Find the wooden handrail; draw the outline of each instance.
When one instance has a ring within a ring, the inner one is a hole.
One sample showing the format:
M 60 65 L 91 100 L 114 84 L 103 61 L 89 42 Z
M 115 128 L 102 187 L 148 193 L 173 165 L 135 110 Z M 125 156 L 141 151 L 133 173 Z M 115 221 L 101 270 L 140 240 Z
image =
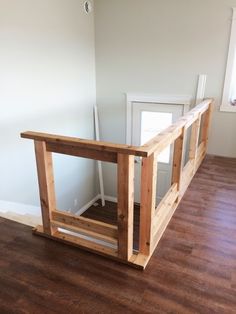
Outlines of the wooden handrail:
M 34 140 L 37 166 L 43 225 L 38 227 L 33 232 L 37 234 L 84 248 L 103 255 L 114 258 L 134 266 L 144 269 L 179 203 L 206 154 L 210 122 L 213 108 L 213 99 L 207 99 L 193 109 L 175 123 L 142 146 L 134 146 L 62 136 L 36 132 L 23 132 L 20 137 Z M 117 163 L 117 191 L 117 225 L 111 225 L 57 211 L 54 182 L 52 152 L 63 154 Z M 174 145 L 172 176 L 171 186 L 160 204 L 156 207 L 156 198 L 158 155 L 170 144 Z M 138 251 L 133 250 L 134 204 L 134 156 L 142 156 L 141 173 L 141 190 L 139 246 Z M 189 151 L 184 147 L 187 131 L 191 126 Z M 187 152 L 189 160 L 185 166 L 185 156 Z
M 101 152 L 120 153 L 128 155 L 131 155 L 143 157 L 147 157 L 149 152 L 143 147 L 139 147 L 128 145 L 122 144 L 118 144 L 107 142 L 91 140 L 81 139 L 80 138 L 64 136 L 37 132 L 28 131 L 21 133 L 21 137 L 27 139 L 32 139 L 32 140 L 45 142 L 48 144 L 56 144 L 61 145 L 70 146 L 74 148 L 88 149 L 97 151 Z
M 143 145 L 151 156 L 143 158 L 142 163 L 141 201 L 140 212 L 140 223 L 139 252 L 150 257 L 158 243 L 173 214 L 190 183 L 198 168 L 206 155 L 209 127 L 211 117 L 213 108 L 213 99 L 209 99 L 204 101 L 168 128 Z M 172 185 L 170 189 L 163 198 L 163 200 L 155 211 L 154 197 L 156 197 L 156 183 L 153 179 L 157 172 L 153 165 L 157 163 L 157 157 L 165 148 L 173 143 L 174 146 L 172 176 Z M 184 145 L 188 128 L 192 126 L 191 132 L 189 152 L 185 151 Z M 185 156 L 187 152 L 190 160 L 184 166 Z M 202 124 L 202 131 L 200 136 L 201 122 Z
M 90 140 L 73 137 L 52 134 L 37 132 L 28 131 L 21 133 L 21 137 L 23 138 L 46 142 L 49 146 L 56 149 L 55 145 L 59 145 L 63 147 L 68 146 L 73 147 L 73 149 L 79 148 L 93 150 L 101 152 L 119 153 L 143 157 L 148 157 L 154 152 L 160 153 L 163 150 L 175 140 L 180 135 L 182 127 L 189 127 L 197 119 L 199 114 L 202 114 L 208 109 L 209 105 L 212 101 L 212 99 L 207 99 L 197 106 L 176 122 L 143 145 L 141 146 L 135 146 L 123 144 L 117 144 L 109 142 Z
M 189 127 L 198 119 L 199 115 L 203 114 L 208 109 L 210 104 L 212 103 L 213 99 L 207 99 L 195 107 L 185 115 L 179 119 L 176 123 L 173 124 L 169 127 L 161 132 L 146 143 L 142 146 L 143 148 L 147 150 L 148 156 L 155 152 L 158 154 L 163 151 L 163 150 L 177 139 L 180 135 L 182 131 L 182 128 L 186 128 L 185 129 Z

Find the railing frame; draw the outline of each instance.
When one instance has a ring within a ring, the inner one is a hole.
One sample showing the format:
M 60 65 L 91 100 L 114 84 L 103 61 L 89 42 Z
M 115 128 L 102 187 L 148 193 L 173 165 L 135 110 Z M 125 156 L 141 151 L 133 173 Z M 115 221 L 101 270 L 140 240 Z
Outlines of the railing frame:
M 32 231 L 36 234 L 81 247 L 87 250 L 98 253 L 142 269 L 145 268 L 180 201 L 206 154 L 210 124 L 213 108 L 213 99 L 207 99 L 193 109 L 177 122 L 145 144 L 139 147 L 102 142 L 34 132 L 23 132 L 20 137 L 34 140 L 42 214 L 43 226 L 38 226 Z M 56 153 L 116 163 L 118 167 L 117 178 L 118 193 L 117 216 L 117 225 L 108 224 L 63 212 L 57 210 L 54 182 L 52 153 Z M 156 208 L 156 196 L 158 156 L 165 148 L 174 143 L 172 179 L 172 186 Z M 139 250 L 135 251 L 133 247 L 134 201 L 134 156 L 142 157 L 141 190 Z M 184 144 L 187 131 L 192 125 L 190 141 L 189 162 L 184 166 Z M 202 128 L 200 137 L 201 121 Z

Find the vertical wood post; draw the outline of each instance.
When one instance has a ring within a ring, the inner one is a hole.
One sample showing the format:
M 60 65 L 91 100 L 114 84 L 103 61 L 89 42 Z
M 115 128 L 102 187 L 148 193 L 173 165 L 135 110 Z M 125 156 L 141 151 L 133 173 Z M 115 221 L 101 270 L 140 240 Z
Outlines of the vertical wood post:
M 194 166 L 194 171 L 195 173 L 196 162 L 198 147 L 199 142 L 199 138 L 201 122 L 201 115 L 199 115 L 198 119 L 194 122 L 192 126 L 190 142 L 189 157 L 190 160 L 193 160 Z
M 139 248 L 139 252 L 145 255 L 150 255 L 152 248 L 152 224 L 155 213 L 156 199 L 157 170 L 157 156 L 155 153 L 148 157 L 142 159 L 142 163 L 141 186 L 141 195 L 140 218 L 140 225 Z
M 207 147 L 209 136 L 210 125 L 213 112 L 214 106 L 212 102 L 209 104 L 209 108 L 204 115 L 203 125 L 202 127 L 201 142 L 203 142 L 205 143 L 205 147 Z
M 55 230 L 51 225 L 50 220 L 51 222 L 51 211 L 56 209 L 56 203 L 54 183 L 53 166 L 52 157 L 52 153 L 46 150 L 46 143 L 41 141 L 35 141 L 35 150 L 37 167 L 40 198 L 41 207 L 44 233 L 52 235 Z
M 173 158 L 173 162 L 172 179 L 172 184 L 177 183 L 178 189 L 179 192 L 181 188 L 181 176 L 183 167 L 184 155 L 184 140 L 186 132 L 185 128 L 183 126 L 182 133 L 176 140 L 175 139 Z
M 118 209 L 118 256 L 125 260 L 129 260 L 133 253 L 133 234 L 134 200 L 134 156 L 121 154 L 118 154 Z

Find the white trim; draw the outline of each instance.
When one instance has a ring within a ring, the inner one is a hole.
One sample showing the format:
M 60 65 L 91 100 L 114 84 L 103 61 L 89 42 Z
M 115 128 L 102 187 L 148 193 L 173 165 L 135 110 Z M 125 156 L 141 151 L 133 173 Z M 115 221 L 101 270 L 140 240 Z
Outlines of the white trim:
M 99 180 L 100 190 L 102 206 L 104 207 L 105 206 L 104 191 L 104 185 L 103 176 L 102 167 L 102 163 L 101 161 L 97 161 L 98 166 Z M 97 141 L 100 141 L 99 123 L 98 110 L 98 109 L 96 105 L 94 107 L 94 111 L 95 129 L 95 137 Z
M 198 105 L 205 97 L 206 84 L 207 80 L 207 75 L 203 74 L 202 74 L 200 75 L 199 75 L 197 91 L 196 98 L 196 105 Z
M 106 195 L 104 195 L 105 200 L 108 201 L 117 203 L 118 200 L 117 197 Z M 100 199 L 101 199 L 101 195 L 99 193 L 97 196 L 97 200 Z
M 22 204 L 24 203 L 7 202 L 9 201 L 0 200 L 0 214 L 1 212 L 4 213 L 9 212 L 18 214 L 23 215 L 28 214 L 38 216 L 40 217 L 41 215 L 41 208 L 37 206 Z
M 5 213 L 9 212 L 21 215 L 28 215 L 26 214 L 37 216 L 37 217 L 41 217 L 41 208 L 37 206 L 29 205 L 21 203 L 17 203 L 0 200 L 0 213 Z M 95 203 L 100 199 L 101 199 L 101 194 L 98 194 L 90 201 L 75 213 L 75 215 L 81 215 Z M 104 195 L 105 200 L 117 203 L 117 198 L 115 197 Z
M 101 194 L 97 194 L 93 199 L 86 204 L 79 210 L 74 214 L 79 216 L 81 215 L 92 206 L 100 199 L 101 199 Z M 104 199 L 107 201 L 111 201 L 112 202 L 117 203 L 117 197 L 110 196 L 106 195 L 104 195 Z
M 222 104 L 220 108 L 220 111 L 223 112 L 232 112 L 230 113 L 235 112 L 236 112 L 236 106 L 234 106 L 227 104 L 229 105 L 224 105 Z
M 116 197 L 105 195 L 105 200 L 108 201 L 112 202 L 117 203 L 118 200 L 117 197 Z
M 230 97 L 232 78 L 233 72 L 236 52 L 235 48 L 236 42 L 236 8 L 232 8 L 233 11 L 232 18 L 231 32 L 230 39 L 228 55 L 226 70 L 225 77 L 223 93 L 222 98 L 222 102 L 220 107 L 220 111 L 232 112 L 236 112 L 236 107 L 232 106 L 230 103 Z
M 153 103 L 170 104 L 183 105 L 184 107 L 184 114 L 188 111 L 191 104 L 192 97 L 188 95 L 161 95 L 155 94 L 133 93 L 127 93 L 126 96 L 127 107 L 126 120 L 126 144 L 131 145 L 132 139 L 132 106 L 134 102 L 138 102 Z
M 178 104 L 189 105 L 191 102 L 192 97 L 188 95 L 168 95 L 154 94 L 134 93 L 127 93 L 127 101 L 130 102 L 138 102 L 157 103 Z
M 74 214 L 79 216 L 81 215 L 88 209 L 97 201 L 101 198 L 101 195 L 99 194 L 92 199 L 92 200 L 87 203 Z

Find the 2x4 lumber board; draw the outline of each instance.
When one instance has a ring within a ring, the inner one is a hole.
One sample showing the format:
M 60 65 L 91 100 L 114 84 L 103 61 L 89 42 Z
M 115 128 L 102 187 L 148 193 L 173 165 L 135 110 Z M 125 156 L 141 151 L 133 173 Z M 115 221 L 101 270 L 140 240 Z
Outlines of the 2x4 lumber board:
M 204 101 L 200 104 L 196 106 L 183 117 L 179 120 L 183 119 L 186 121 L 185 128 L 186 129 L 188 128 L 208 110 L 210 105 L 211 100 L 208 100 Z
M 206 152 L 206 147 L 205 142 L 200 142 L 202 143 L 198 146 L 197 153 L 197 158 L 200 158 L 202 155 L 203 154 Z
M 51 152 L 73 156 L 79 157 L 86 158 L 108 162 L 117 163 L 117 153 L 115 153 L 104 151 L 105 152 L 95 150 L 93 149 L 83 148 L 71 146 L 60 144 L 51 143 L 47 143 L 46 146 L 47 150 Z
M 143 145 L 142 147 L 148 149 L 148 153 L 149 157 L 154 151 L 158 154 L 175 141 L 175 140 L 181 133 L 182 128 L 185 127 L 185 129 L 189 128 L 196 120 L 198 117 L 198 115 L 202 115 L 209 107 L 212 101 L 212 99 L 207 99 L 197 106 L 184 116 L 178 120 L 175 124 L 172 125 L 168 128 Z
M 58 238 L 59 239 L 64 240 L 69 243 L 75 244 L 82 248 L 84 248 L 94 252 L 98 252 L 106 254 L 106 255 L 117 256 L 117 249 L 107 246 L 98 243 L 82 238 L 60 231 L 57 231 L 52 235 L 54 239 Z M 35 233 L 43 233 L 42 227 L 41 226 L 37 226 L 33 231 Z
M 86 251 L 97 254 L 115 261 L 128 265 L 132 267 L 140 270 L 144 270 L 151 256 L 145 256 L 139 253 L 131 256 L 129 261 L 122 259 L 118 257 L 117 250 L 110 248 L 105 248 L 98 245 L 94 245 L 88 241 L 81 239 L 81 240 L 74 236 L 71 236 L 61 232 L 57 232 L 52 235 L 45 234 L 42 226 L 38 226 L 33 229 L 33 234 L 39 236 L 40 236 L 68 245 L 78 248 L 80 248 Z
M 52 217 L 53 221 L 67 225 L 69 227 L 79 228 L 79 229 L 87 231 L 92 232 L 111 238 L 118 239 L 118 230 L 117 226 L 105 223 L 91 219 L 79 216 L 76 216 L 71 214 L 58 211 L 52 211 Z
M 201 119 L 201 115 L 199 115 L 198 119 L 194 122 L 192 126 L 190 142 L 189 155 L 189 159 L 192 160 L 196 161 L 198 145 L 198 141 L 200 132 Z
M 180 189 L 180 197 L 182 197 L 187 189 L 195 173 L 195 166 L 196 164 L 194 160 L 189 160 L 187 164 L 183 169 L 182 174 L 181 184 Z
M 144 270 L 146 267 L 151 257 L 151 255 L 147 256 L 143 254 L 139 253 L 137 254 L 133 254 L 130 259 L 129 262 L 136 266 L 140 267 L 140 269 Z
M 176 202 L 177 199 L 179 194 L 177 185 L 175 182 L 169 190 L 156 209 L 155 215 L 153 221 L 153 229 L 152 231 L 153 235 L 155 234 L 165 218 L 168 214 L 168 213 L 172 208 Z
M 152 231 L 152 227 L 153 219 L 155 214 L 156 196 L 157 174 L 157 154 L 154 153 L 147 158 L 143 158 L 142 161 L 141 184 L 141 194 L 140 217 L 140 224 L 139 247 L 139 253 L 149 256 L 151 251 Z
M 197 171 L 205 157 L 206 153 L 206 149 L 205 142 L 204 143 L 203 141 L 197 149 L 196 157 L 195 160 L 189 160 L 188 164 L 184 167 L 182 174 L 182 178 L 180 196 L 182 197 L 185 193 L 193 177 Z
M 174 202 L 173 206 L 169 209 L 168 213 L 160 224 L 156 229 L 154 234 L 153 237 L 152 243 L 153 243 L 151 254 L 152 255 L 159 242 L 169 223 L 174 214 L 175 211 L 180 203 L 181 200 L 191 181 L 193 177 L 193 175 L 191 171 L 193 168 L 193 161 L 189 161 L 187 165 L 185 167 L 183 172 L 186 181 L 183 189 L 182 187 L 178 197 L 177 198 L 176 202 Z M 199 160 L 199 167 L 203 160 L 205 155 L 201 156 L 200 154 L 201 158 Z M 202 147 L 200 147 L 200 148 L 202 152 Z M 197 167 L 196 170 L 194 171 L 197 171 Z M 184 182 L 184 181 L 185 180 L 181 181 Z M 189 176 L 186 175 L 188 174 Z
M 184 143 L 186 132 L 185 128 L 183 127 L 180 135 L 175 141 L 174 148 L 173 161 L 172 180 L 172 184 L 176 183 L 178 186 L 178 190 L 180 189 L 181 181 L 182 178 L 181 178 L 183 166 L 184 156 Z
M 214 108 L 214 106 L 213 101 L 212 101 L 209 106 L 208 110 L 205 113 L 203 119 L 203 124 L 201 138 L 201 142 L 205 142 L 206 147 L 208 145 L 209 133 L 211 121 Z
M 44 142 L 35 141 L 35 150 L 37 167 L 40 198 L 42 217 L 44 232 L 50 235 L 56 230 L 51 225 L 51 215 L 52 211 L 56 208 L 56 202 L 54 180 L 52 154 L 46 150 L 46 143 Z
M 179 119 L 185 121 L 185 126 L 184 124 L 185 129 L 187 129 L 194 123 L 195 123 L 198 118 L 203 115 L 203 114 L 209 107 L 209 102 L 211 101 L 206 101 L 195 107 L 194 108 L 181 118 Z
M 177 198 L 173 205 L 168 208 L 166 208 L 167 213 L 159 223 L 157 226 L 156 221 L 154 221 L 155 226 L 154 229 L 153 237 L 152 244 L 153 242 L 152 249 L 151 253 L 152 255 L 159 242 L 169 223 L 182 198 L 190 183 L 193 177 L 193 161 L 189 161 L 188 163 L 183 170 L 182 177 L 183 175 L 181 190 L 178 195 L 178 192 L 177 194 Z M 174 194 L 173 196 L 173 200 L 175 198 Z M 201 161 L 201 163 L 203 159 L 202 157 Z
M 117 245 L 117 241 L 118 242 L 116 238 L 105 236 L 95 232 L 89 230 L 85 230 L 80 228 L 69 225 L 59 222 L 53 221 L 52 219 L 51 223 L 55 228 L 59 228 L 67 230 L 77 234 L 85 236 L 91 238 L 91 242 L 94 238 L 96 240 L 105 242 L 113 245 Z
M 205 142 L 202 142 L 199 146 L 197 151 L 196 166 L 195 173 L 200 166 L 202 162 L 205 157 L 206 153 L 206 148 L 207 148 L 205 144 Z
M 74 147 L 78 147 L 86 149 L 94 149 L 95 151 L 108 152 L 119 153 L 131 155 L 145 157 L 149 155 L 146 149 L 142 147 L 139 147 L 122 144 L 116 144 L 108 142 L 97 141 L 93 140 L 82 139 L 74 137 L 70 137 L 58 135 L 43 133 L 37 132 L 28 131 L 21 133 L 21 138 L 23 138 L 46 142 L 48 144 L 59 144 L 66 145 Z
M 154 153 L 158 154 L 162 152 L 163 150 L 174 142 L 176 138 L 178 138 L 185 123 L 186 122 L 182 120 L 177 123 L 172 125 L 152 139 L 148 142 L 143 145 L 142 147 L 144 147 L 148 149 L 149 156 Z
M 118 245 L 118 256 L 123 259 L 129 260 L 133 253 L 133 233 L 134 211 L 134 156 L 121 154 L 118 154 L 118 172 L 117 176 L 118 192 Z
M 213 99 L 206 99 L 204 100 L 198 105 L 193 108 L 190 112 L 190 113 L 195 112 L 200 114 L 201 115 L 208 110 L 208 109 L 210 105 L 213 101 Z
M 191 125 L 195 123 L 195 122 L 198 118 L 199 114 L 198 112 L 193 112 L 195 113 L 188 114 L 182 118 L 181 119 L 185 120 L 185 124 L 184 126 L 186 130 L 191 127 Z
M 168 225 L 172 217 L 180 202 L 181 198 L 179 198 L 179 200 L 174 203 L 172 207 L 171 207 L 156 231 L 156 232 L 153 237 L 153 244 L 151 253 L 152 255 L 157 246 L 160 240 Z

